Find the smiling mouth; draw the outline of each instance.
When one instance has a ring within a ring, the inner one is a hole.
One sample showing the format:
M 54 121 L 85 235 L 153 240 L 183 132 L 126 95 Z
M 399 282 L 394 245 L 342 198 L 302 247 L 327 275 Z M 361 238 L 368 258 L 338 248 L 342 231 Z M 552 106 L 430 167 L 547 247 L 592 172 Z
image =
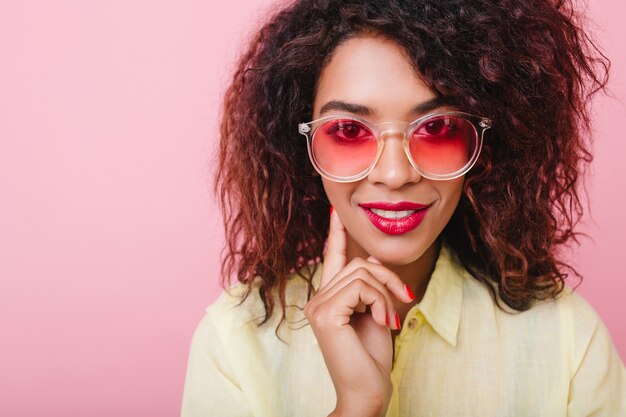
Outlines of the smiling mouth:
M 399 219 L 407 217 L 413 214 L 419 210 L 386 210 L 373 208 L 369 208 L 370 211 L 379 216 L 388 219 Z
M 411 203 L 414 206 L 421 206 L 421 208 L 405 209 L 406 203 L 402 210 L 392 210 L 379 208 L 381 204 L 376 203 L 377 207 L 368 207 L 364 204 L 361 207 L 374 227 L 388 235 L 399 235 L 407 233 L 418 227 L 424 218 L 431 205 L 419 205 Z M 401 205 L 397 203 L 396 207 Z M 389 206 L 388 203 L 383 205 Z

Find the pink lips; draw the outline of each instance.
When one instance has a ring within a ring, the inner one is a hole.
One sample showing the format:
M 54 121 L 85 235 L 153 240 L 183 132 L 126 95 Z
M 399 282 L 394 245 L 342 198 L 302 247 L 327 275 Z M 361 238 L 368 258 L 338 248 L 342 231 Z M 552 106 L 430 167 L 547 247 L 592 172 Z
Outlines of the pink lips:
M 373 225 L 386 234 L 397 235 L 407 233 L 417 228 L 423 219 L 430 205 L 426 205 L 409 202 L 390 203 L 386 202 L 362 203 L 361 206 Z M 370 210 L 370 208 L 401 211 L 402 210 L 419 210 L 410 215 L 400 219 L 389 219 L 379 216 Z

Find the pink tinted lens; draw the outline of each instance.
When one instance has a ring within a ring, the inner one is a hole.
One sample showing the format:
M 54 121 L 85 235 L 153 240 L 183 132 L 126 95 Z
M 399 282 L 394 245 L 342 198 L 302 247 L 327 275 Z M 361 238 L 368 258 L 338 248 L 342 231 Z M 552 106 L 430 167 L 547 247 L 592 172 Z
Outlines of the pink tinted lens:
M 417 166 L 423 171 L 430 174 L 443 175 L 455 173 L 467 165 L 473 157 L 478 143 L 476 130 L 472 123 L 462 117 L 451 115 L 441 115 L 429 118 L 418 125 L 413 132 L 409 142 L 410 153 Z
M 316 129 L 312 141 L 312 152 L 314 160 L 322 170 L 334 176 L 341 177 L 349 177 L 359 174 L 369 167 L 376 157 L 378 146 L 375 136 L 363 123 L 349 119 L 335 119 L 324 123 Z

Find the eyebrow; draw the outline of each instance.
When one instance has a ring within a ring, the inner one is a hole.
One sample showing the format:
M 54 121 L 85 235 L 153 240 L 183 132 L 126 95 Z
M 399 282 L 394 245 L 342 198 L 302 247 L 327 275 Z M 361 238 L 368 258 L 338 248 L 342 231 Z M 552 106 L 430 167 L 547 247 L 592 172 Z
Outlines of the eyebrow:
M 357 114 L 363 116 L 372 116 L 374 112 L 371 108 L 363 105 L 336 100 L 331 100 L 322 106 L 320 112 L 320 116 L 327 112 L 334 110 L 337 111 L 342 111 Z M 423 114 L 431 111 L 444 105 L 450 104 L 452 101 L 450 97 L 440 96 L 441 97 L 436 97 L 423 102 L 417 105 L 412 109 L 412 113 Z

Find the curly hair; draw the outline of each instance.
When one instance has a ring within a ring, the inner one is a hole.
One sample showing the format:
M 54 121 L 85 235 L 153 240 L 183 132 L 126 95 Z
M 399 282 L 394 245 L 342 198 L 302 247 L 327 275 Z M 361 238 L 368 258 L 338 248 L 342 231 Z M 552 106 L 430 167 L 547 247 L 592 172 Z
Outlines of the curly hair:
M 259 277 L 259 294 L 265 308 L 264 324 L 274 312 L 275 303 L 269 292 L 277 290 L 284 320 L 286 280 L 293 271 L 308 283 L 308 299 L 313 291 L 312 278 L 322 254 L 329 223 L 329 204 L 319 176 L 314 175 L 304 140 L 298 134 L 297 123 L 311 119 L 316 80 L 338 43 L 366 33 L 389 38 L 402 47 L 425 84 L 437 95 L 452 98 L 454 106 L 467 112 L 489 116 L 494 122 L 489 140 L 485 141 L 479 161 L 465 177 L 463 196 L 452 218 L 442 233 L 469 274 L 488 285 L 499 307 L 498 297 L 512 309 L 524 312 L 537 300 L 555 298 L 563 289 L 567 268 L 583 279 L 575 269 L 559 259 L 559 248 L 582 235 L 574 230 L 583 213 L 578 187 L 592 158 L 589 106 L 592 95 L 606 87 L 610 62 L 584 31 L 580 18 L 569 1 L 531 0 L 393 0 L 382 2 L 363 0 L 299 0 L 287 5 L 265 23 L 240 59 L 222 106 L 219 157 L 214 189 L 222 210 L 227 241 L 222 266 L 222 285 L 225 289 L 233 276 L 246 285 L 245 301 Z

